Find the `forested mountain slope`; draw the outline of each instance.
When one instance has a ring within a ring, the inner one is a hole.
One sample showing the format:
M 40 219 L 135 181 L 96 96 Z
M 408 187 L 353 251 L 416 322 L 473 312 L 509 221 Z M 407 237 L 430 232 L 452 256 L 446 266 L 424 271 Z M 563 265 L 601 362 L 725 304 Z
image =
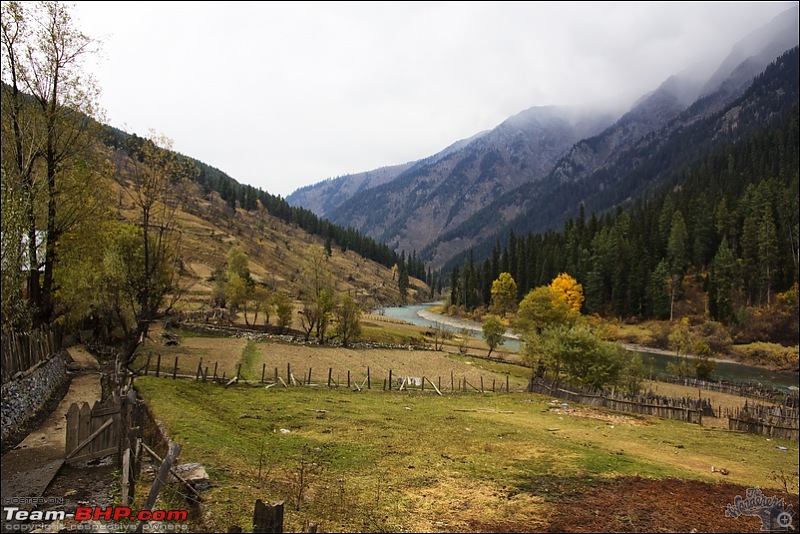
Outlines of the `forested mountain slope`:
M 798 48 L 777 59 L 735 103 L 657 144 L 643 146 L 642 153 L 651 153 L 654 162 L 632 167 L 607 193 L 623 200 L 612 210 L 591 213 L 582 203 L 575 217 L 569 218 L 560 228 L 541 232 L 517 232 L 512 229 L 497 239 L 484 257 L 471 252 L 449 270 L 452 289 L 450 301 L 469 310 L 483 309 L 490 304 L 492 282 L 502 272 L 510 272 L 516 281 L 520 300 L 531 288 L 546 284 L 564 271 L 581 283 L 586 298 L 583 311 L 624 319 L 665 319 L 690 316 L 692 321 L 712 320 L 727 326 L 736 342 L 773 341 L 792 346 L 798 343 L 798 265 L 800 261 L 800 183 L 800 116 L 798 100 Z M 577 183 L 562 184 L 567 194 L 574 193 Z M 656 180 L 648 179 L 654 168 L 658 170 Z
M 711 151 L 735 143 L 756 131 L 768 127 L 774 117 L 795 105 L 798 99 L 797 48 L 779 57 L 759 75 L 742 95 L 717 111 L 707 111 L 718 106 L 719 95 L 714 94 L 701 98 L 660 129 L 643 136 L 612 158 L 610 163 L 600 166 L 588 173 L 582 165 L 576 164 L 575 152 L 580 146 L 599 147 L 613 130 L 628 117 L 623 117 L 616 126 L 596 138 L 583 141 L 567 156 L 556 164 L 552 172 L 543 180 L 522 186 L 500 198 L 420 252 L 425 259 L 434 255 L 451 241 L 461 242 L 465 235 L 474 236 L 474 255 L 484 258 L 498 238 L 504 238 L 512 228 L 516 233 L 539 232 L 560 227 L 568 219 L 577 215 L 578 206 L 582 203 L 586 213 L 599 213 L 636 198 L 648 190 L 662 188 L 666 176 L 682 175 L 682 168 Z M 494 234 L 490 229 L 499 228 L 499 213 L 513 205 L 520 215 L 500 227 Z M 464 260 L 462 255 L 447 264 L 447 268 Z

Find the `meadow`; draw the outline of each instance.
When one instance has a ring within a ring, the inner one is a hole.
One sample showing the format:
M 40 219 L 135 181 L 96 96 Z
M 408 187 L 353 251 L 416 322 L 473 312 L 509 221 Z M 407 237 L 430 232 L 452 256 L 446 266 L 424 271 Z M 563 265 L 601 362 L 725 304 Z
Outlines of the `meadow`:
M 304 531 L 311 522 L 330 532 L 363 532 L 546 531 L 557 527 L 571 496 L 587 494 L 623 481 L 691 484 L 696 495 L 685 495 L 688 507 L 718 493 L 705 515 L 733 529 L 748 529 L 751 525 L 724 518 L 724 505 L 749 486 L 766 491 L 797 493 L 797 444 L 706 426 L 583 407 L 523 391 L 528 369 L 515 365 L 484 361 L 445 352 L 380 349 L 362 350 L 231 339 L 187 337 L 171 349 L 192 376 L 200 358 L 225 360 L 229 370 L 240 364 L 245 380 L 225 387 L 216 383 L 149 376 L 136 378 L 136 389 L 174 441 L 182 445 L 181 463 L 198 462 L 206 466 L 212 487 L 203 492 L 203 513 L 193 520 L 198 531 L 226 531 L 233 524 L 249 528 L 255 500 L 286 503 L 285 531 Z M 441 396 L 433 389 L 384 389 L 389 368 L 397 375 L 442 377 Z M 262 368 L 285 375 L 288 363 L 299 378 L 313 368 L 311 385 L 260 384 Z M 510 392 L 450 389 L 450 376 L 467 379 L 470 384 L 510 384 Z M 627 526 L 645 531 L 658 525 L 641 519 Z M 355 375 L 370 366 L 372 389 L 361 387 L 364 375 Z M 338 378 L 338 387 L 327 387 L 328 370 Z M 351 387 L 345 387 L 341 378 L 351 370 Z

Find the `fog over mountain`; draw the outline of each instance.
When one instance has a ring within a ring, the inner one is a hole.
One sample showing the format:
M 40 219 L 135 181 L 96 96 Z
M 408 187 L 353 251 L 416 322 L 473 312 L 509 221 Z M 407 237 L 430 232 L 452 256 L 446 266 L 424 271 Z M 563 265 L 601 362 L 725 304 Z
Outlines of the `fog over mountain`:
M 441 266 L 465 250 L 492 239 L 509 227 L 520 226 L 536 231 L 560 225 L 576 211 L 581 198 L 572 199 L 569 210 L 553 214 L 547 221 L 531 222 L 555 204 L 538 207 L 538 199 L 544 199 L 557 184 L 585 180 L 602 170 L 611 177 L 630 151 L 652 136 L 665 136 L 719 110 L 743 94 L 755 76 L 784 51 L 798 44 L 798 9 L 796 5 L 762 27 L 742 38 L 719 65 L 690 65 L 664 80 L 657 88 L 639 98 L 629 110 L 619 115 L 573 107 L 532 107 L 507 119 L 495 128 L 458 143 L 429 158 L 377 171 L 341 177 L 303 188 L 286 198 L 290 203 L 309 208 L 342 226 L 349 226 L 386 243 L 395 250 L 418 251 L 432 266 Z

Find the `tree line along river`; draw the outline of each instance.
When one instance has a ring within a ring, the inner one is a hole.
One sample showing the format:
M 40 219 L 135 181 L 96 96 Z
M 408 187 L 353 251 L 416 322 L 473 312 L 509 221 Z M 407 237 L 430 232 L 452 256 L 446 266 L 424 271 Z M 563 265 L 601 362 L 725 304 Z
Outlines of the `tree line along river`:
M 372 310 L 373 313 L 397 319 L 420 326 L 439 326 L 458 333 L 465 329 L 474 337 L 483 338 L 480 324 L 451 317 L 443 316 L 427 310 L 431 307 L 442 303 L 434 302 L 399 307 L 388 307 Z M 733 382 L 752 382 L 761 384 L 765 386 L 786 389 L 798 387 L 798 376 L 790 372 L 773 371 L 759 367 L 733 362 L 717 360 L 713 378 Z M 676 355 L 638 351 L 641 355 L 645 368 L 657 375 L 662 374 L 667 374 L 667 365 L 671 363 L 678 363 Z M 509 332 L 502 346 L 514 351 L 519 351 L 521 343 L 517 337 Z

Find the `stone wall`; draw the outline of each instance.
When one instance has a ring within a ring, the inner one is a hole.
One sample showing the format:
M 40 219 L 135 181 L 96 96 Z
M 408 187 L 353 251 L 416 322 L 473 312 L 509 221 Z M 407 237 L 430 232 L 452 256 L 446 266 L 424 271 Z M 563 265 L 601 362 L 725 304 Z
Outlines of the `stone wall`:
M 62 351 L 51 358 L 39 364 L 16 379 L 2 385 L 2 441 L 5 442 L 8 438 L 17 434 L 27 422 L 37 415 L 67 380 L 66 352 Z

